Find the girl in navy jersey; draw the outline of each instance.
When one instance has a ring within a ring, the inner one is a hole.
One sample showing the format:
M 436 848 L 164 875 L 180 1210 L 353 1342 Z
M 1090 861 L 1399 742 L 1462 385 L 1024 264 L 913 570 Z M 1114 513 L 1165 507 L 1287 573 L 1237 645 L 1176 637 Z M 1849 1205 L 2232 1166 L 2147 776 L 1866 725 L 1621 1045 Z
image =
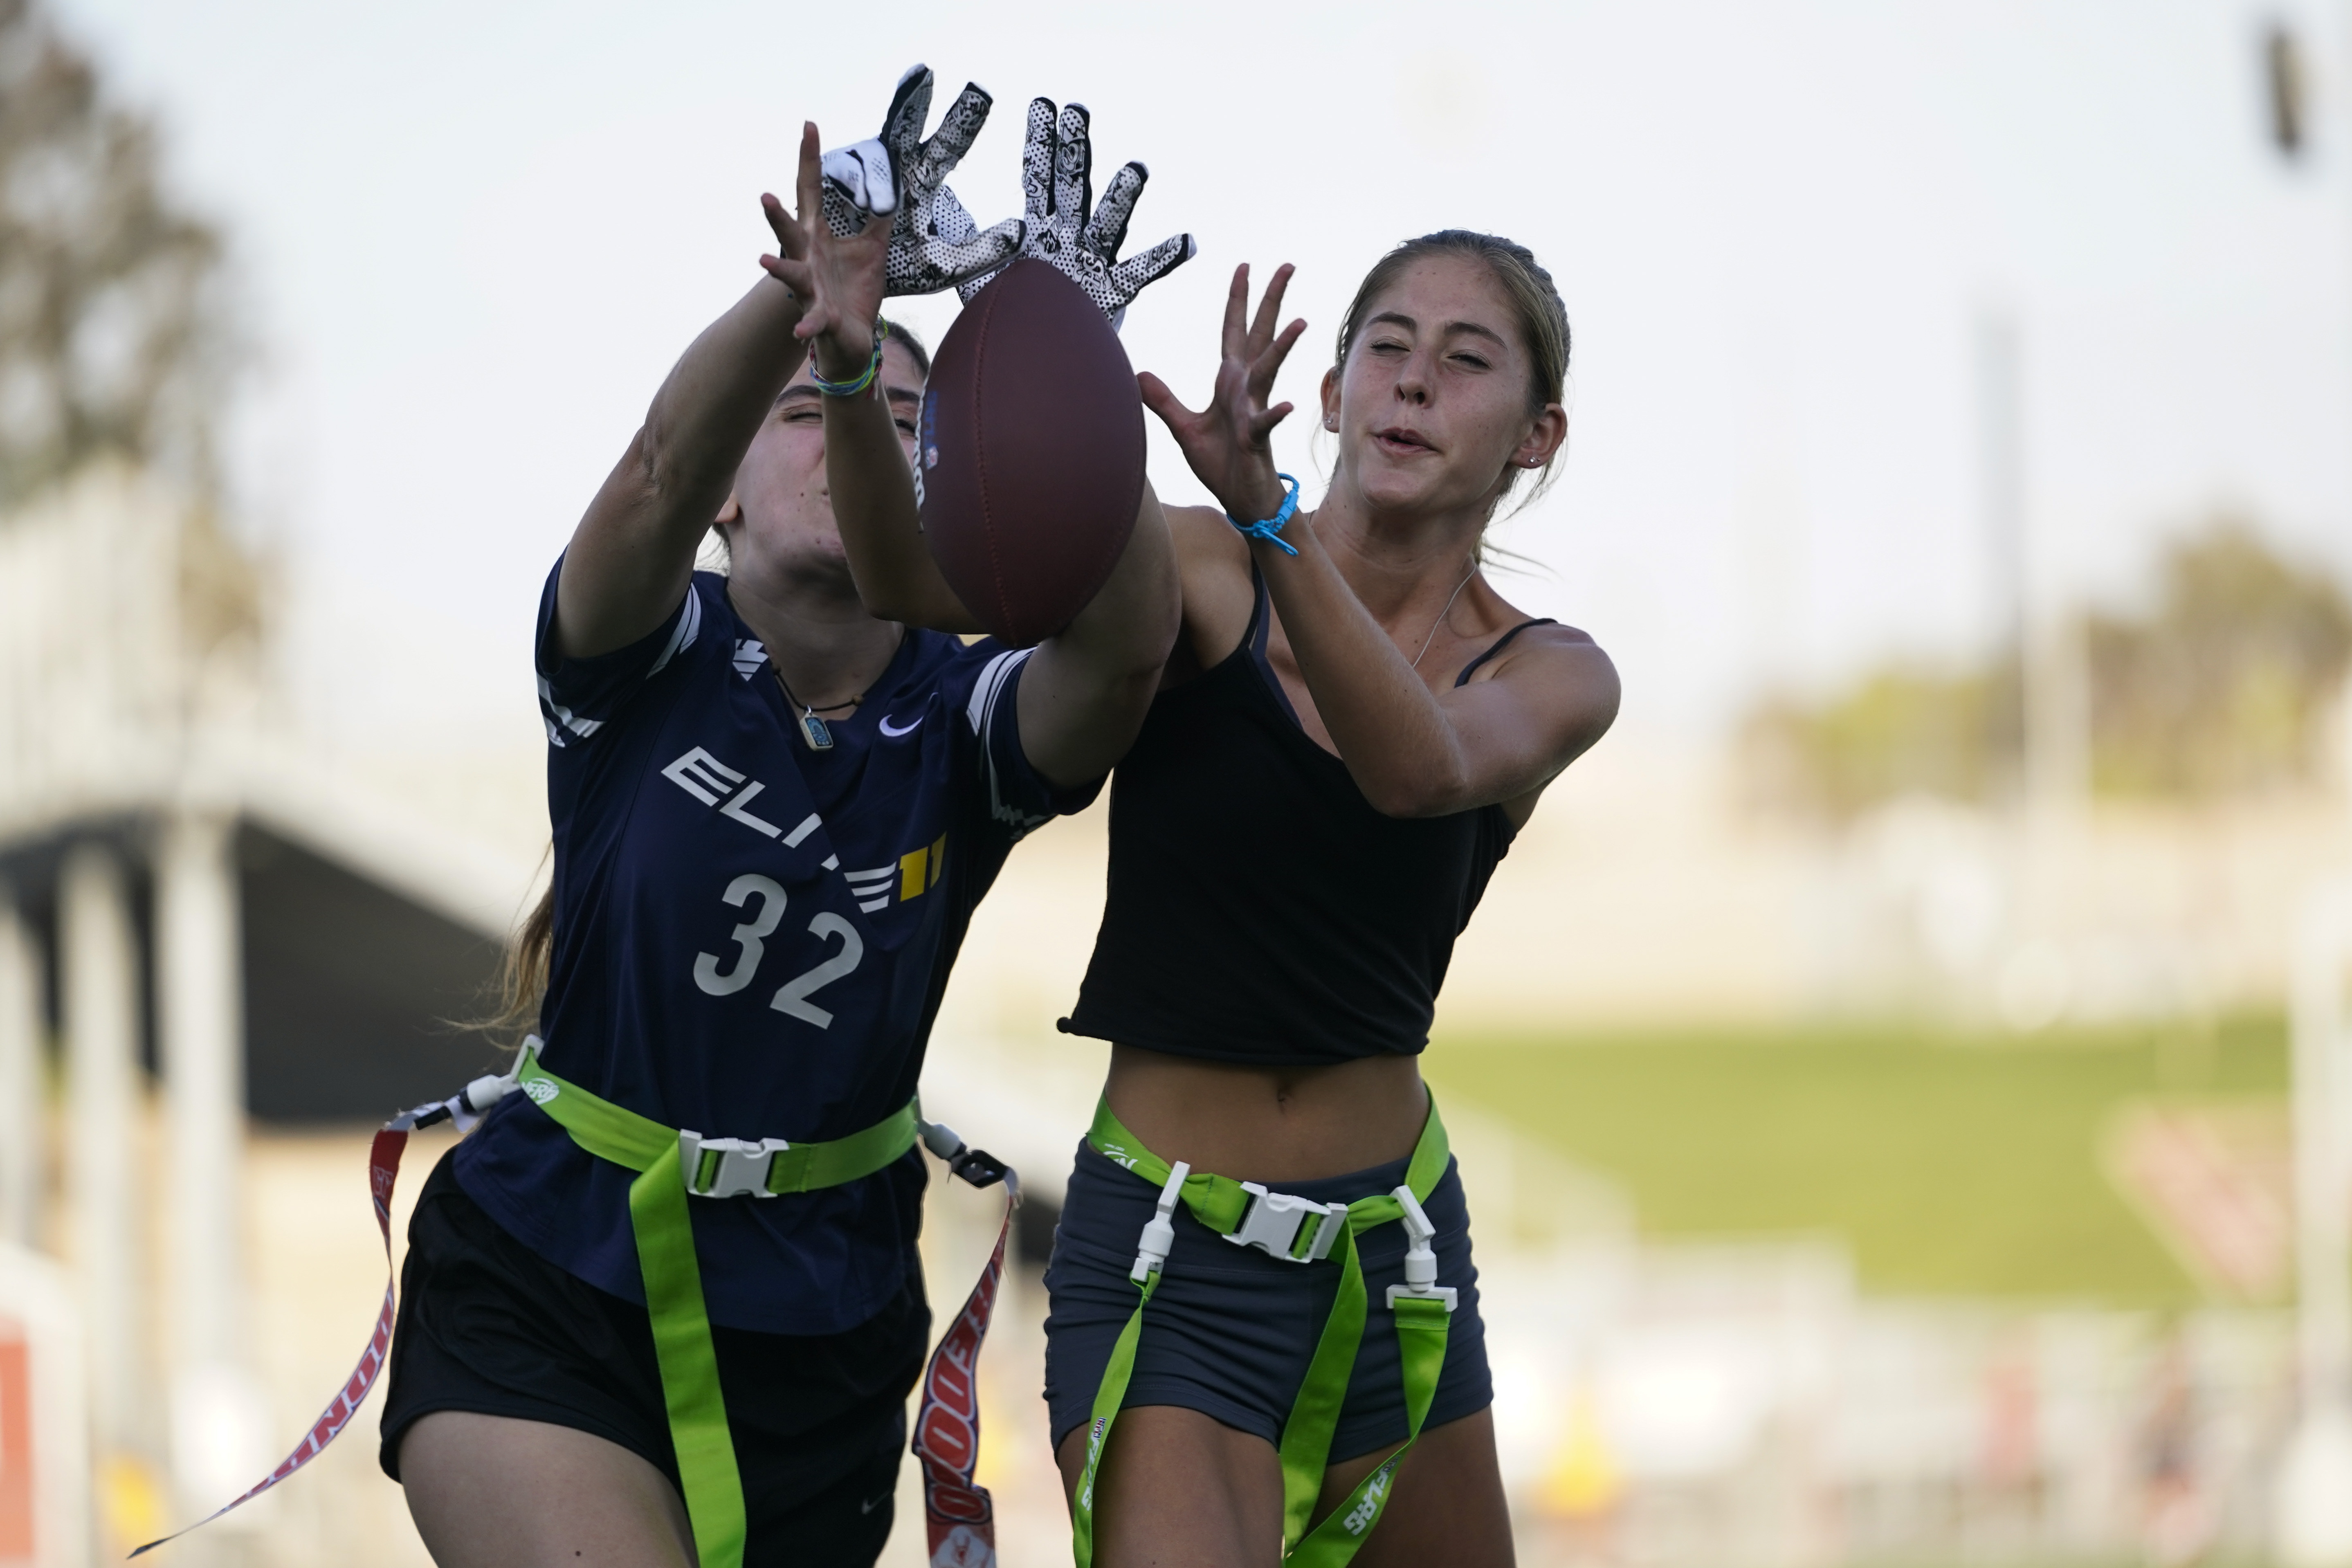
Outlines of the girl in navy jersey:
M 1286 267 L 1248 321 L 1246 268 L 1235 273 L 1212 403 L 1194 414 L 1148 374 L 1141 388 L 1223 510 L 1171 508 L 1185 622 L 1159 696 L 1113 785 L 1108 899 L 1096 952 L 1067 1030 L 1113 1042 L 1103 1106 L 1073 1173 L 1049 1275 L 1047 1398 L 1084 1568 L 1097 1563 L 1505 1564 L 1512 1559 L 1462 1189 L 1417 1066 L 1454 941 L 1547 784 L 1608 729 L 1619 700 L 1613 667 L 1586 635 L 1515 611 L 1479 573 L 1482 532 L 1508 494 L 1549 468 L 1564 439 L 1568 321 L 1549 278 L 1525 248 L 1493 237 L 1450 230 L 1401 245 L 1368 275 L 1343 320 L 1319 410 L 1339 449 L 1329 491 L 1311 513 L 1272 464 L 1267 437 L 1291 405 L 1266 406 L 1276 371 L 1305 324 L 1276 331 Z M 848 526 L 862 584 L 921 619 L 944 591 L 904 531 L 870 535 L 862 521 Z
M 1086 803 L 1143 717 L 1177 624 L 1176 581 L 1166 528 L 1148 494 L 1123 561 L 1065 633 L 1019 652 L 876 618 L 860 604 L 833 515 L 828 464 L 838 446 L 906 471 L 927 362 L 907 333 L 877 326 L 881 285 L 859 315 L 824 283 L 815 129 L 802 141 L 799 222 L 769 202 L 782 256 L 679 360 L 545 584 L 535 642 L 555 842 L 540 1046 L 509 1094 L 427 1181 L 413 1221 L 381 1452 L 439 1563 L 870 1563 L 883 1542 L 929 1319 L 914 1250 L 924 1173 L 910 1110 L 927 1035 L 968 919 L 1016 838 L 1054 814 Z M 725 576 L 693 570 L 715 517 L 731 563 Z M 876 224 L 860 259 L 877 254 L 892 225 Z

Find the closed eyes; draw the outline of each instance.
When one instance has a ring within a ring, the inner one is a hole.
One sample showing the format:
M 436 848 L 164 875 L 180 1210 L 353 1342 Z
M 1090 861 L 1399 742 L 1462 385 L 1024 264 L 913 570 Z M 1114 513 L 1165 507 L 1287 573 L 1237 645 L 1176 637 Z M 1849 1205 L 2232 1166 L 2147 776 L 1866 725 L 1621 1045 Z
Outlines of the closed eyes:
M 1472 371 L 1485 371 L 1492 368 L 1492 361 L 1476 353 L 1465 351 L 1458 351 L 1447 356 L 1447 362 Z M 1411 345 L 1396 341 L 1374 341 L 1370 346 L 1371 353 L 1393 357 L 1409 353 Z

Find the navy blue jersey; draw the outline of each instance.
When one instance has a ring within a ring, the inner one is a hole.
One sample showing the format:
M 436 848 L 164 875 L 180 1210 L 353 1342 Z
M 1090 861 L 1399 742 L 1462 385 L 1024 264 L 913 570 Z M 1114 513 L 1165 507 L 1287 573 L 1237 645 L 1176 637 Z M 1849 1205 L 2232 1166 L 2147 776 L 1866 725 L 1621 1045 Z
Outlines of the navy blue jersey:
M 832 750 L 807 748 L 761 646 L 731 611 L 723 577 L 698 573 L 678 610 L 640 643 L 611 654 L 565 661 L 552 646 L 556 574 L 541 595 L 537 644 L 553 834 L 554 941 L 541 1027 L 549 1070 L 653 1121 L 710 1136 L 826 1142 L 881 1121 L 914 1095 L 926 1039 L 968 921 L 1015 840 L 1055 812 L 1083 806 L 1096 790 L 1055 791 L 1029 768 L 1018 737 L 1015 695 L 1027 653 L 914 629 L 858 707 L 830 727 Z M 925 1170 L 918 1152 L 872 1177 L 814 1194 L 690 1201 L 709 1318 L 729 1327 L 801 1334 L 837 1333 L 864 1321 L 896 1295 L 913 1259 Z M 644 1300 L 625 1195 L 633 1173 L 588 1155 L 526 1097 L 509 1095 L 458 1148 L 456 1173 L 474 1201 L 549 1260 L 610 1293 Z

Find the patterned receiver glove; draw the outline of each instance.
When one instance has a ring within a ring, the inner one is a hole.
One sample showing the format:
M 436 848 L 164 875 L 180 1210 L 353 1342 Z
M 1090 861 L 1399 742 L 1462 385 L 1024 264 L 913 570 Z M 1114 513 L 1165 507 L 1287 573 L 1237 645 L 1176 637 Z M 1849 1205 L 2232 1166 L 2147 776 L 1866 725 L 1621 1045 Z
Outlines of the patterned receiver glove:
M 1134 209 L 1150 174 L 1142 162 L 1130 162 L 1119 169 L 1090 219 L 1084 216 L 1091 198 L 1090 116 L 1084 106 L 1073 103 L 1058 112 L 1051 100 L 1040 98 L 1030 102 L 1023 163 L 1026 227 L 1018 255 L 1044 259 L 1072 279 L 1118 327 L 1127 306 L 1142 289 L 1193 257 L 1198 251 L 1191 234 L 1178 235 L 1121 262 L 1117 258 Z M 959 294 L 967 303 L 990 279 L 984 275 L 959 284 Z
M 975 84 L 966 84 L 929 142 L 920 138 L 932 98 L 934 75 L 919 63 L 900 77 L 880 136 L 823 155 L 823 217 L 836 236 L 855 234 L 872 215 L 894 216 L 885 266 L 885 297 L 933 293 L 1004 266 L 1018 253 L 1025 225 L 1013 218 L 981 232 L 944 184 L 984 123 L 993 100 Z

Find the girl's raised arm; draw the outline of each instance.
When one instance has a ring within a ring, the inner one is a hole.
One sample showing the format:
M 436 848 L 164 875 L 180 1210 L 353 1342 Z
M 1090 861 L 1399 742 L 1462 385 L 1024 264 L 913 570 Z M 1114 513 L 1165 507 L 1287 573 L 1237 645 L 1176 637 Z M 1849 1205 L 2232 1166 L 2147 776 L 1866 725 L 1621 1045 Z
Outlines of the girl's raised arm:
M 1492 679 L 1433 692 L 1352 589 L 1307 517 L 1295 517 L 1297 490 L 1276 473 L 1269 437 L 1293 405 L 1268 405 L 1275 376 L 1306 324 L 1300 320 L 1276 331 L 1283 295 L 1292 268 L 1278 268 L 1253 321 L 1248 315 L 1248 268 L 1237 268 L 1223 321 L 1221 362 L 1209 407 L 1187 410 L 1156 375 L 1140 377 L 1145 404 L 1168 425 L 1197 477 L 1244 530 L 1322 721 L 1363 795 L 1377 810 L 1392 816 L 1434 816 L 1520 798 L 1540 788 L 1604 733 L 1616 714 L 1620 690 L 1614 668 L 1591 639 L 1567 628 L 1548 626 L 1516 648 Z
M 982 629 L 947 584 L 921 536 L 908 454 L 898 425 L 901 415 L 877 376 L 870 395 L 823 397 L 827 484 L 853 578 L 867 612 L 880 618 L 959 634 Z M 887 263 L 892 224 L 877 216 L 854 235 L 837 235 L 826 225 L 811 226 L 804 262 L 812 291 L 798 331 L 813 345 L 815 375 L 827 383 L 855 383 L 881 347 L 875 334 L 887 289 Z M 804 212 L 822 197 L 820 166 L 805 146 L 798 176 L 797 200 Z M 766 209 L 782 244 L 791 221 L 772 196 Z
M 1174 559 L 1159 502 L 1147 485 L 1127 549 L 1103 588 L 1065 630 L 1040 644 L 1019 690 L 1022 744 L 1033 766 L 1055 784 L 1074 785 L 1100 776 L 1127 751 L 1151 700 L 1178 626 L 1179 595 Z M 872 615 L 952 631 L 977 630 L 979 626 L 948 585 L 919 534 L 908 454 L 891 407 L 883 396 L 824 397 L 827 477 L 836 520 L 861 598 Z M 814 342 L 817 374 L 827 381 L 853 382 L 875 352 L 874 325 L 885 292 L 884 224 L 877 220 L 855 237 L 814 232 L 805 264 L 812 293 L 801 330 Z M 816 192 L 817 166 L 804 154 L 801 177 L 803 211 Z
M 806 226 L 814 209 L 803 208 L 800 224 L 776 214 L 783 254 L 740 300 L 689 344 L 656 395 L 643 423 L 579 522 L 565 555 L 557 595 L 556 637 L 566 658 L 591 656 L 627 646 L 658 626 L 685 594 L 701 541 L 728 499 L 737 469 L 777 396 L 800 365 L 806 345 L 794 332 L 802 319 L 805 282 L 797 290 L 787 279 L 805 277 Z M 816 158 L 817 132 L 813 122 L 803 129 L 803 162 Z

